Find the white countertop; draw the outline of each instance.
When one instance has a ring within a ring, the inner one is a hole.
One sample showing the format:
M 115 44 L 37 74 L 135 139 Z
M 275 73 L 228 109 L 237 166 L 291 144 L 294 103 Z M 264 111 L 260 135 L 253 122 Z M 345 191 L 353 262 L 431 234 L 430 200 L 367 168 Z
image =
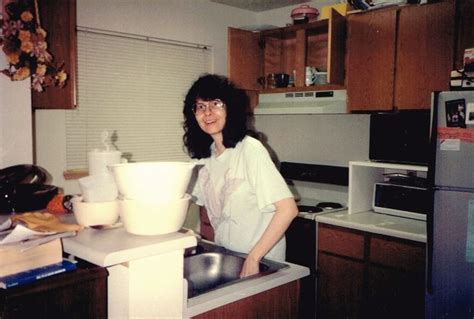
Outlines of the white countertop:
M 242 282 L 222 287 L 189 299 L 187 303 L 186 317 L 191 317 L 208 311 L 230 303 L 259 293 L 302 278 L 309 275 L 309 268 L 286 262 L 284 263 L 290 266 L 274 273 L 264 276 L 242 281 Z
M 153 256 L 169 252 L 196 246 L 196 237 L 178 232 L 164 235 L 150 236 L 140 236 L 127 233 L 123 227 L 119 228 L 106 230 L 95 230 L 87 228 L 80 232 L 76 236 L 63 239 L 63 251 L 97 265 L 104 267 L 110 266 L 130 261 Z
M 355 229 L 368 232 L 405 239 L 421 242 L 426 242 L 426 221 L 417 220 L 413 219 L 400 217 L 377 213 L 369 211 L 354 213 L 349 214 L 347 210 L 342 211 L 318 215 L 315 217 L 317 222 Z
M 177 232 L 164 235 L 148 236 L 144 236 L 134 235 L 126 232 L 125 228 L 122 227 L 113 229 L 95 230 L 90 228 L 86 228 L 73 237 L 63 238 L 63 250 L 67 253 L 102 267 L 106 267 L 130 261 L 153 256 L 165 253 L 196 246 L 197 242 L 196 238 L 189 234 Z M 74 221 L 73 216 L 68 216 L 67 220 Z

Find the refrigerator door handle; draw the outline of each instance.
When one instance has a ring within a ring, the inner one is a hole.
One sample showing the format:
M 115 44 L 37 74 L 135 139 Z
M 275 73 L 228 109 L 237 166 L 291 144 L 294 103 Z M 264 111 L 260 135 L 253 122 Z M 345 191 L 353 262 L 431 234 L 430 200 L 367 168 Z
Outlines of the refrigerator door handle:
M 433 230 L 434 224 L 433 220 L 434 216 L 434 193 L 436 189 L 435 184 L 435 176 L 436 158 L 437 144 L 438 112 L 438 103 L 440 92 L 433 92 L 433 100 L 431 112 L 431 123 L 430 146 L 430 154 L 429 158 L 427 179 L 430 186 L 430 190 L 429 194 L 430 200 L 430 210 L 427 215 L 427 239 L 426 262 L 426 289 L 427 293 L 432 294 L 433 290 L 433 277 L 432 279 L 433 271 Z

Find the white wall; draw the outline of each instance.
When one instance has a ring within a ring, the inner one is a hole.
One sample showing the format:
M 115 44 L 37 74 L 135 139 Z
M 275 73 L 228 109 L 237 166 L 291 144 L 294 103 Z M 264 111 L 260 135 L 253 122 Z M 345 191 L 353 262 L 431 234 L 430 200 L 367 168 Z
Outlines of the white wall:
M 348 166 L 348 162 L 352 160 L 368 160 L 369 120 L 369 115 L 344 114 L 330 115 L 325 115 L 256 115 L 255 120 L 255 128 L 266 136 L 268 144 L 275 153 L 279 161 L 285 161 L 340 166 Z
M 243 10 L 210 2 L 206 0 L 85 0 L 77 0 L 77 22 L 79 26 L 144 35 L 174 40 L 205 44 L 213 46 L 214 58 L 214 73 L 227 74 L 227 26 L 237 27 L 261 24 L 269 24 L 283 26 L 291 22 L 290 13 L 295 6 L 272 10 L 258 14 Z M 316 115 L 314 116 L 273 116 L 262 118 L 257 118 L 256 127 L 267 135 L 269 144 L 277 153 L 279 159 L 315 163 L 322 163 L 346 166 L 349 160 L 367 158 L 368 148 L 368 117 L 363 115 L 340 115 L 336 116 Z M 65 110 L 42 110 L 36 112 L 37 152 L 37 162 L 52 174 L 54 184 L 63 187 L 66 193 L 75 193 L 79 191 L 76 181 L 64 181 L 62 174 L 66 167 L 65 159 L 64 120 Z M 313 2 L 312 6 L 321 7 Z M 326 1 L 331 4 L 337 1 Z
M 100 0 L 77 0 L 77 22 L 78 26 L 149 36 L 166 39 L 209 45 L 213 47 L 213 73 L 227 74 L 227 26 L 237 27 L 256 24 L 256 14 L 243 10 L 213 3 L 207 0 Z M 65 141 L 65 110 L 40 110 L 36 112 L 36 120 L 37 162 L 48 170 L 53 177 L 53 184 L 61 186 L 66 193 L 79 193 L 77 181 L 65 181 L 62 174 L 66 168 Z
M 32 121 L 30 81 L 28 80 L 11 82 L 5 75 L 0 74 L 0 168 L 21 164 L 33 164 L 33 144 Z M 0 58 L 0 69 L 6 68 L 6 62 L 3 55 Z

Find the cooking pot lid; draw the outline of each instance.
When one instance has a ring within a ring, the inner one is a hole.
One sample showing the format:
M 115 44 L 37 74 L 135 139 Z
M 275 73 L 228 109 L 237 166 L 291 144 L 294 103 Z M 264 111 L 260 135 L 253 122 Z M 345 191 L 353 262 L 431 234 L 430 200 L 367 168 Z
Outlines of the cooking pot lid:
M 301 6 L 296 8 L 291 11 L 291 17 L 302 15 L 316 16 L 320 14 L 319 13 L 318 9 L 311 7 L 308 5 L 301 5 Z

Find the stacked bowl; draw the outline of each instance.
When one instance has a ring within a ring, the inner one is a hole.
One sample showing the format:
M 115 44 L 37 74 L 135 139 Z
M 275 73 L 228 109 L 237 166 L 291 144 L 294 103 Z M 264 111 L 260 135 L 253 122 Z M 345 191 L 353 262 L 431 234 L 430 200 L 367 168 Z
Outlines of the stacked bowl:
M 73 210 L 77 223 L 85 227 L 102 226 L 115 224 L 119 218 L 118 190 L 113 176 L 107 166 L 109 164 L 120 163 L 121 152 L 115 151 L 93 151 L 88 154 L 94 154 L 94 159 L 97 159 L 98 163 L 93 163 L 89 162 L 89 175 L 78 180 L 79 186 L 81 190 L 81 196 L 75 196 L 72 200 Z M 113 157 L 108 156 L 113 153 Z M 108 160 L 101 160 L 104 158 Z
M 121 220 L 127 232 L 139 235 L 155 235 L 171 233 L 179 230 L 184 223 L 191 198 L 186 192 L 195 164 L 186 162 L 140 162 L 138 163 L 128 163 L 116 164 L 111 166 L 121 199 L 119 200 Z

